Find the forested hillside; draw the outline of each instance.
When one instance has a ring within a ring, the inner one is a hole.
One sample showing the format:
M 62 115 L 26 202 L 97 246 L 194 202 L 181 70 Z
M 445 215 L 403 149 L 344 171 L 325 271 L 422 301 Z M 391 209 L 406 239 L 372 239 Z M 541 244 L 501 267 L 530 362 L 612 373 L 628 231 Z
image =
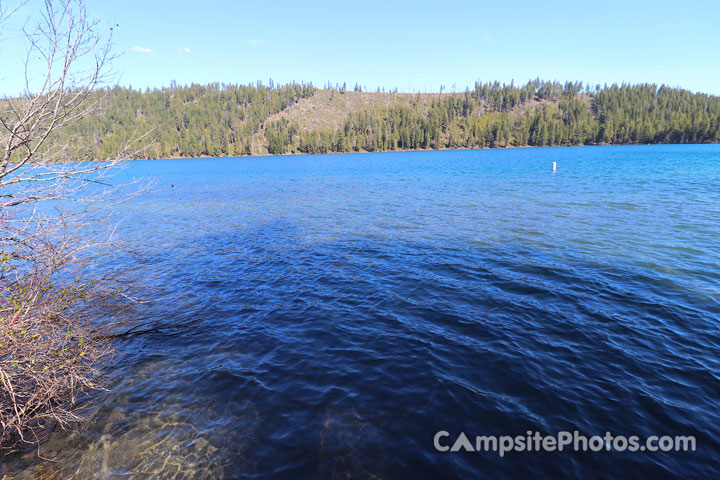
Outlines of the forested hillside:
M 377 92 L 347 91 L 341 87 L 319 90 L 309 84 L 269 85 L 226 85 L 222 84 L 178 86 L 144 92 L 118 87 L 96 93 L 101 113 L 81 120 L 61 134 L 100 156 L 115 149 L 134 135 L 150 130 L 154 142 L 148 153 L 149 157 L 179 157 L 401 150 L 411 149 L 480 148 L 526 146 L 720 142 L 720 97 L 649 84 L 587 87 L 580 83 L 544 82 L 536 79 L 520 86 L 495 83 L 476 84 L 474 89 L 459 93 L 410 94 Z

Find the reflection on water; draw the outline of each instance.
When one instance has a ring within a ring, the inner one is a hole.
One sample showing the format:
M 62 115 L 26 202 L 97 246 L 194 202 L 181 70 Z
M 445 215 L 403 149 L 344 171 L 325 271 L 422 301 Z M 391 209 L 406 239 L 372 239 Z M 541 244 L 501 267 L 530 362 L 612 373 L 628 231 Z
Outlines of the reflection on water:
M 122 175 L 158 178 L 154 191 L 120 210 L 122 242 L 143 253 L 138 257 L 118 253 L 104 262 L 125 264 L 157 300 L 121 314 L 126 326 L 150 331 L 117 340 L 117 354 L 105 371 L 109 388 L 84 401 L 96 414 L 81 432 L 56 434 L 42 446 L 43 461 L 32 451 L 3 460 L 0 475 L 17 478 L 419 478 L 548 476 L 633 478 L 650 475 L 713 478 L 720 474 L 720 333 L 720 146 L 656 146 L 642 147 L 571 148 L 136 162 Z M 438 430 L 475 435 L 520 435 L 529 430 L 547 433 L 577 430 L 586 435 L 696 435 L 699 451 L 648 454 L 578 453 L 448 454 L 433 449 L 433 436 Z

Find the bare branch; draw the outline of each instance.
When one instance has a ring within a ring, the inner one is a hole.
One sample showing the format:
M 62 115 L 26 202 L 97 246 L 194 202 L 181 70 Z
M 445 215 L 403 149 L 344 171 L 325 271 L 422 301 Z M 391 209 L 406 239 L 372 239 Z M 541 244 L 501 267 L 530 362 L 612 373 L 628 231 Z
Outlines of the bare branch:
M 85 116 L 97 114 L 102 100 L 97 88 L 111 78 L 109 68 L 112 61 L 110 32 L 101 31 L 98 21 L 88 18 L 84 0 L 44 0 L 44 9 L 34 28 L 24 28 L 19 36 L 5 35 L 2 28 L 13 11 L 3 10 L 0 1 L 0 39 L 15 38 L 25 40 L 27 47 L 23 72 L 26 90 L 21 96 L 0 98 L 0 450 L 25 443 L 37 443 L 53 426 L 65 427 L 81 418 L 72 407 L 79 392 L 98 387 L 96 364 L 111 351 L 93 321 L 91 299 L 110 297 L 108 278 L 83 281 L 82 265 L 90 249 L 107 244 L 112 239 L 113 229 L 89 235 L 86 229 L 90 221 L 97 225 L 97 207 L 123 200 L 110 178 L 123 161 L 137 157 L 147 146 L 150 132 L 137 132 L 110 155 L 100 158 L 89 148 L 57 141 L 63 129 L 72 125 Z M 57 210 L 60 201 L 78 202 L 79 208 L 68 211 Z M 134 297 L 113 292 L 118 301 L 134 301 Z

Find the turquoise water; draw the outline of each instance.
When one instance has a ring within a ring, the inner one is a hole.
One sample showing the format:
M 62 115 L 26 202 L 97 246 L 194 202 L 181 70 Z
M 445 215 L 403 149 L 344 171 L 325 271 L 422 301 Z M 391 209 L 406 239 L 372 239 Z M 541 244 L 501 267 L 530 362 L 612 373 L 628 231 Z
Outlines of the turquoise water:
M 98 412 L 83 432 L 57 434 L 43 446 L 43 455 L 60 463 L 46 462 L 31 452 L 4 460 L 0 475 L 77 477 L 230 478 L 444 478 L 540 476 L 637 478 L 646 475 L 718 478 L 720 467 L 720 145 L 589 147 L 247 158 L 132 161 L 118 179 L 155 178 L 153 189 L 117 210 L 118 241 L 133 253 L 118 252 L 101 261 L 126 266 L 155 301 L 123 313 L 121 319 L 138 333 L 117 341 L 117 353 L 107 370 L 110 389 L 87 400 Z M 698 449 L 693 452 L 512 452 L 501 458 L 494 452 L 438 452 L 433 445 L 434 433 L 443 430 L 456 435 L 518 435 L 576 430 L 585 435 L 695 435 Z

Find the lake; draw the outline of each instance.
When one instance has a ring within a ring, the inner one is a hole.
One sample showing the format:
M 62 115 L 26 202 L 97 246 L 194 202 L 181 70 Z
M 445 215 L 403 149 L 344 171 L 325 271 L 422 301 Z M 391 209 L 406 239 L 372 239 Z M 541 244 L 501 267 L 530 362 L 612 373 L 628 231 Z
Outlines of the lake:
M 82 432 L 56 434 L 42 446 L 42 455 L 60 462 L 47 462 L 31 451 L 5 459 L 0 473 L 25 478 L 367 478 L 660 477 L 719 478 L 720 467 L 720 145 L 586 147 L 141 161 L 130 162 L 119 179 L 155 178 L 152 189 L 115 211 L 119 243 L 128 249 L 97 261 L 125 265 L 152 300 L 120 315 L 138 333 L 116 340 L 116 353 L 106 370 L 109 389 L 84 400 L 98 411 Z M 438 451 L 435 433 L 444 431 L 441 444 L 451 446 L 462 431 L 474 442 L 476 435 L 517 436 L 577 431 L 584 435 L 693 435 L 697 451 L 641 452 L 498 452 Z

